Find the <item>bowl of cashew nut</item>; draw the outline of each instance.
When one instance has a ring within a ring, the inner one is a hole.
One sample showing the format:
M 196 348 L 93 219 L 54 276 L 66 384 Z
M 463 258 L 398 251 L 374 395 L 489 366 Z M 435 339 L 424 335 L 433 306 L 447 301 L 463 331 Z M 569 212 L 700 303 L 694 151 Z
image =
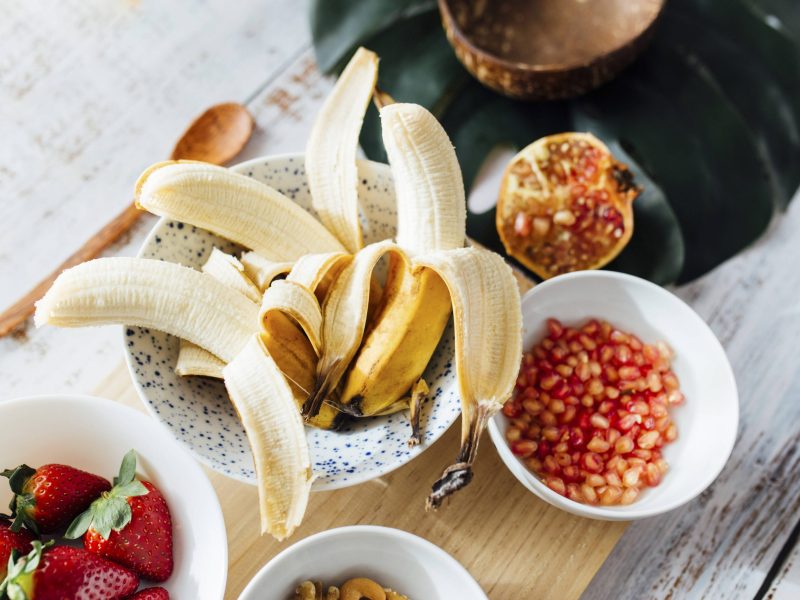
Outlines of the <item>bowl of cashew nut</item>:
M 445 600 L 456 598 L 463 600 L 488 600 L 487 596 L 465 568 L 442 549 L 422 538 L 400 530 L 375 526 L 350 526 L 324 531 L 299 541 L 276 556 L 261 569 L 240 595 L 239 600 Z

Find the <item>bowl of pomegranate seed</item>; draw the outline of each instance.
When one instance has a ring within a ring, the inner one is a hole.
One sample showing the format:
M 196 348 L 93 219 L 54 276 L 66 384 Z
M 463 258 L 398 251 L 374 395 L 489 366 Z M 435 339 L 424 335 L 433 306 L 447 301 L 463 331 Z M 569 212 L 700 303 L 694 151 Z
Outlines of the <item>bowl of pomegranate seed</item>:
M 221 510 L 215 491 L 200 467 L 160 424 L 141 412 L 112 401 L 83 396 L 55 395 L 0 401 L 0 505 L 9 507 L 10 518 L 0 517 L 0 598 L 22 588 L 31 599 L 73 598 L 159 600 L 178 599 L 217 600 L 223 597 L 227 575 L 227 539 Z
M 489 424 L 490 435 L 500 455 L 515 477 L 541 499 L 576 515 L 605 520 L 633 520 L 667 512 L 695 498 L 716 479 L 732 451 L 738 427 L 738 395 L 733 373 L 723 348 L 705 322 L 682 300 L 659 286 L 634 276 L 608 271 L 583 271 L 559 276 L 536 286 L 523 299 L 524 353 L 514 394 Z

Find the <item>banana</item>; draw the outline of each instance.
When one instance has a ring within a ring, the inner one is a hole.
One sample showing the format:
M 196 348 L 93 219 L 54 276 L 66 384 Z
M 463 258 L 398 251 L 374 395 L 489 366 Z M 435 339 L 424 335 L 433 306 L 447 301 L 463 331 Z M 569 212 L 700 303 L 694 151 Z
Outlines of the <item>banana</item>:
M 367 246 L 359 251 L 338 277 L 329 292 L 323 307 L 322 353 L 318 362 L 314 387 L 303 407 L 303 415 L 307 419 L 316 415 L 322 405 L 336 388 L 359 347 L 363 338 L 369 309 L 369 301 L 373 270 L 378 261 L 387 253 L 400 251 L 390 239 Z
M 343 247 L 334 236 L 311 215 L 293 201 L 272 188 L 247 176 L 210 164 L 187 161 L 166 161 L 152 166 L 142 174 L 136 184 L 135 200 L 139 207 L 160 216 L 164 216 L 205 229 L 257 252 L 267 260 L 279 262 L 295 261 L 305 254 L 342 251 Z
M 397 243 L 409 256 L 464 247 L 466 240 L 466 204 L 462 175 L 454 149 L 445 131 L 433 115 L 421 106 L 413 104 L 396 103 L 384 106 L 380 111 L 383 140 L 392 170 L 398 206 L 398 220 Z
M 265 329 L 269 326 L 269 319 L 279 312 L 292 318 L 303 330 L 312 346 L 314 352 L 318 354 L 321 348 L 322 322 L 322 313 L 318 302 L 313 293 L 303 286 L 291 281 L 276 280 L 267 290 L 264 296 L 259 314 L 260 321 Z
M 115 257 L 95 259 L 64 271 L 36 306 L 35 322 L 37 326 L 48 324 L 64 327 L 77 327 L 107 324 L 124 324 L 153 328 L 185 339 L 205 349 L 225 361 L 230 361 L 241 351 L 249 338 L 258 329 L 258 306 L 238 292 L 225 286 L 210 276 L 180 265 L 149 259 Z
M 366 416 L 379 414 L 403 396 L 422 375 L 448 323 L 451 311 L 450 295 L 446 286 L 438 274 L 430 269 L 416 269 L 397 253 L 390 256 L 390 264 L 382 299 L 371 326 L 345 379 L 341 400 L 355 415 Z
M 242 263 L 233 256 L 223 252 L 214 247 L 205 264 L 201 267 L 201 271 L 213 277 L 225 285 L 239 292 L 250 300 L 257 303 L 261 301 L 262 294 L 260 290 L 248 276 Z
M 416 263 L 436 271 L 447 284 L 452 302 L 455 328 L 456 366 L 461 398 L 462 414 L 462 434 L 460 451 L 455 463 L 448 467 L 433 487 L 427 502 L 429 508 L 438 508 L 446 497 L 468 484 L 472 478 L 472 468 L 481 435 L 488 421 L 511 395 L 516 381 L 522 349 L 522 323 L 519 290 L 511 269 L 500 256 L 488 250 L 479 248 L 465 248 L 434 253 L 417 257 Z
M 294 400 L 292 390 L 258 335 L 251 335 L 243 350 L 223 371 L 225 384 L 231 399 L 240 417 L 253 452 L 258 488 L 262 533 L 270 533 L 279 541 L 290 536 L 303 519 L 313 481 L 311 462 L 305 430 Z
M 363 48 L 359 48 L 342 73 L 315 120 L 306 149 L 305 165 L 313 205 L 321 220 L 349 252 L 355 253 L 363 247 L 363 240 L 359 217 L 358 190 L 358 175 L 356 163 L 359 136 L 365 113 L 373 92 L 377 78 L 378 56 Z
M 341 400 L 354 414 L 369 415 L 381 413 L 403 396 L 422 375 L 441 338 L 450 316 L 450 296 L 446 285 L 435 271 L 417 268 L 394 255 L 380 305 L 370 328 L 346 378 Z M 465 198 L 461 173 L 453 147 L 443 128 L 430 113 L 417 104 L 387 104 L 381 110 L 382 131 L 395 182 L 398 218 L 398 246 L 410 256 L 464 247 L 465 242 Z
M 352 258 L 349 254 L 342 252 L 319 254 L 310 254 L 302 257 L 296 262 L 287 276 L 287 280 L 300 284 L 316 294 L 319 301 L 323 302 L 331 283 L 336 279 L 341 271 Z
M 265 258 L 256 252 L 249 251 L 242 254 L 240 261 L 248 278 L 256 285 L 261 292 L 267 289 L 274 279 L 282 275 L 288 274 L 293 267 L 293 263 L 284 261 L 280 262 L 272 261 Z
M 181 338 L 178 358 L 174 369 L 176 374 L 182 377 L 189 376 L 201 376 L 221 379 L 223 376 L 222 372 L 226 362 L 200 347 Z

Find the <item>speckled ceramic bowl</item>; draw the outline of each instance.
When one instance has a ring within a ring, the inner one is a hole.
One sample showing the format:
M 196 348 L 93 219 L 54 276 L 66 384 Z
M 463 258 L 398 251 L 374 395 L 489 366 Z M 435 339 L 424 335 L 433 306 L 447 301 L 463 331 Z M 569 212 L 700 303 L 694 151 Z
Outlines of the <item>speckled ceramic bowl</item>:
M 135 386 L 149 411 L 201 461 L 220 473 L 248 483 L 255 483 L 252 455 L 245 434 L 221 381 L 195 377 L 181 378 L 174 373 L 179 343 L 177 338 L 157 331 L 126 326 L 123 330 L 126 357 Z M 307 429 L 314 472 L 317 476 L 312 489 L 319 491 L 350 486 L 384 475 L 410 461 L 441 436 L 460 414 L 453 362 L 453 330 L 449 325 L 424 375 L 432 394 L 422 410 L 423 443 L 415 448 L 406 446 L 410 430 L 404 413 L 355 421 L 336 432 Z M 155 258 L 199 268 L 214 247 L 236 254 L 241 248 L 206 231 L 164 218 L 155 226 L 140 250 L 139 257 Z M 369 243 L 392 237 L 396 227 L 395 201 L 390 169 L 387 165 L 364 161 L 359 164 L 360 187 L 365 239 Z M 312 213 L 302 154 L 254 159 L 232 168 L 276 188 Z

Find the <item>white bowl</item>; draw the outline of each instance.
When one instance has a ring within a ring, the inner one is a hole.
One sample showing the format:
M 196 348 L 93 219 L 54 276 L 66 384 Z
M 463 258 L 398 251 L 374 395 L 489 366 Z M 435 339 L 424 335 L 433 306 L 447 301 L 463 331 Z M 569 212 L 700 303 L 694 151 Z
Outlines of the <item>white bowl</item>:
M 412 600 L 487 600 L 487 596 L 464 567 L 442 549 L 420 537 L 397 529 L 374 526 L 349 526 L 325 531 L 306 538 L 288 548 L 269 561 L 256 575 L 241 594 L 238 600 L 285 600 L 291 597 L 297 585 L 304 580 L 322 581 L 324 585 L 338 585 L 352 577 L 368 577 L 407 596 Z
M 223 597 L 227 575 L 227 539 L 222 513 L 215 492 L 202 470 L 158 423 L 142 413 L 109 400 L 85 396 L 54 395 L 23 398 L 0 402 L 0 468 L 12 468 L 24 463 L 34 467 L 49 463 L 63 463 L 111 479 L 117 474 L 124 453 L 134 448 L 138 456 L 138 473 L 154 483 L 163 494 L 169 506 L 173 522 L 175 567 L 172 576 L 163 584 L 144 582 L 142 587 L 163 585 L 175 599 L 219 600 Z M 6 506 L 11 498 L 8 486 L 0 484 L 0 506 Z
M 569 325 L 579 325 L 593 317 L 603 319 L 649 343 L 664 340 L 676 352 L 672 365 L 687 401 L 670 412 L 678 428 L 678 439 L 664 447 L 663 455 L 671 467 L 658 486 L 646 489 L 631 505 L 604 507 L 577 503 L 551 490 L 512 453 L 505 438 L 507 419 L 501 412 L 489 424 L 490 435 L 503 461 L 519 481 L 540 498 L 573 514 L 603 520 L 634 520 L 667 512 L 693 499 L 712 483 L 724 466 L 732 450 L 736 438 L 738 421 L 738 395 L 733 372 L 721 345 L 704 321 L 684 302 L 663 288 L 637 277 L 609 271 L 584 271 L 557 277 L 538 285 L 525 295 L 522 302 L 524 330 L 523 347 L 527 350 L 545 335 L 547 318 L 554 317 Z
M 252 453 L 241 424 L 222 382 L 198 377 L 180 377 L 174 372 L 179 346 L 178 339 L 165 333 L 138 327 L 123 327 L 125 354 L 134 384 L 147 409 L 199 460 L 221 474 L 255 485 Z M 306 428 L 315 478 L 313 492 L 350 486 L 382 476 L 412 460 L 437 440 L 460 415 L 460 404 L 453 365 L 454 346 L 452 325 L 449 325 L 424 374 L 430 388 L 430 400 L 424 403 L 421 414 L 423 443 L 410 449 L 406 442 L 411 431 L 404 413 L 356 420 L 336 432 Z M 174 262 L 200 269 L 214 246 L 226 252 L 237 253 L 242 249 L 204 230 L 161 218 L 143 244 L 138 256 Z M 365 241 L 370 243 L 392 237 L 396 229 L 396 207 L 389 165 L 365 161 L 359 161 L 359 198 L 369 226 L 365 228 Z M 255 159 L 233 167 L 237 171 L 276 188 L 313 214 L 305 173 L 303 155 L 286 155 Z

